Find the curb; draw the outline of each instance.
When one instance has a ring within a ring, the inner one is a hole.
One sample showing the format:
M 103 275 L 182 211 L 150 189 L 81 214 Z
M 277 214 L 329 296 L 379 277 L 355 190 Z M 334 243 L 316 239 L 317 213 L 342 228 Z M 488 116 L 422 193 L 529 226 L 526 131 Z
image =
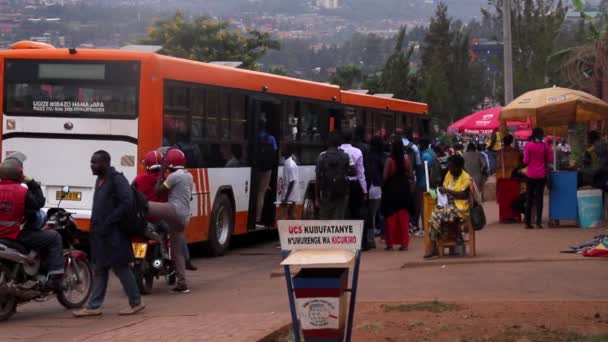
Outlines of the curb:
M 290 330 L 291 326 L 291 323 L 287 323 L 269 333 L 265 334 L 262 338 L 256 339 L 257 342 L 275 342 L 280 341 L 279 339 L 283 336 L 287 335 Z
M 536 263 L 559 262 L 584 262 L 599 261 L 603 258 L 585 258 L 581 256 L 580 258 L 559 258 L 555 257 L 541 258 L 528 257 L 520 258 L 496 258 L 476 259 L 467 257 L 458 259 L 437 259 L 426 261 L 420 261 L 406 262 L 400 267 L 401 269 L 408 268 L 418 268 L 438 266 L 453 265 L 489 264 L 523 263 Z

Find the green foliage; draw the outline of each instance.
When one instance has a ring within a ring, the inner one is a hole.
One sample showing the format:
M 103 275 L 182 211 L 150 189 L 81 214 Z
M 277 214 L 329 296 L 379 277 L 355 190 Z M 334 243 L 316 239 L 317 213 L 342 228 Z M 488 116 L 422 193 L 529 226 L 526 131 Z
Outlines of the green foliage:
M 516 97 L 530 90 L 546 87 L 550 85 L 546 83 L 546 78 L 549 73 L 547 59 L 553 53 L 559 31 L 564 21 L 567 8 L 563 5 L 561 0 L 511 0 L 511 6 L 513 53 L 513 73 L 514 95 Z M 494 12 L 488 11 L 483 12 L 485 18 L 495 22 L 496 27 L 502 24 L 502 0 L 490 0 L 490 4 L 494 7 Z
M 406 41 L 405 41 L 407 29 L 404 25 L 400 30 L 396 38 L 394 52 L 386 61 L 380 75 L 380 84 L 381 92 L 392 93 L 395 98 L 402 99 L 414 100 L 418 98 L 417 90 L 415 86 L 415 77 L 411 72 L 410 68 L 413 52 L 414 54 L 414 46 L 405 47 Z
M 436 11 L 424 40 L 422 49 L 420 77 L 422 85 L 421 89 L 422 95 L 422 100 L 428 103 L 431 113 L 440 125 L 445 126 L 456 119 L 471 113 L 474 107 L 490 94 L 490 88 L 485 85 L 482 66 L 477 63 L 471 61 L 469 39 L 466 29 L 461 22 L 454 22 L 448 15 L 448 8 L 444 3 L 440 3 L 437 7 Z
M 424 302 L 413 304 L 391 305 L 383 305 L 384 312 L 402 312 L 425 311 L 435 313 L 440 313 L 450 311 L 455 311 L 462 310 L 464 307 L 461 305 L 448 303 L 444 303 L 436 300 L 429 302 Z
M 269 67 L 265 72 L 276 75 L 283 76 L 290 76 L 290 73 L 285 69 L 281 67 L 275 66 L 271 66 L 273 67 Z
M 268 33 L 263 33 L 254 30 L 243 33 L 230 27 L 230 22 L 222 20 L 218 21 L 207 17 L 200 17 L 191 21 L 187 20 L 181 12 L 177 12 L 170 20 L 157 20 L 149 30 L 147 37 L 139 41 L 140 44 L 161 45 L 163 48 L 160 53 L 171 56 L 200 61 L 239 61 L 243 63 L 242 67 L 252 69 L 256 67 L 256 62 L 270 49 L 279 49 L 279 42 L 272 39 Z
M 330 83 L 338 85 L 343 89 L 351 89 L 358 88 L 361 83 L 363 75 L 361 69 L 355 65 L 350 64 L 338 67 L 335 73 L 330 78 Z

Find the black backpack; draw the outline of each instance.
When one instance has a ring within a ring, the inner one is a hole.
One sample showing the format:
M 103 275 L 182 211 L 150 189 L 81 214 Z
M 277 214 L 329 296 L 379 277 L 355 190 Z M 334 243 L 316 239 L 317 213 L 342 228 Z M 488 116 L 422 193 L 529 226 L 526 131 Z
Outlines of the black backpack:
M 144 236 L 144 233 L 147 225 L 146 216 L 148 209 L 148 202 L 144 195 L 138 190 L 135 184 L 131 184 L 130 188 L 131 192 L 131 199 L 130 208 L 121 224 L 121 229 L 130 237 Z
M 258 137 L 258 144 L 257 146 L 258 150 L 257 154 L 258 162 L 257 168 L 261 171 L 265 171 L 272 170 L 275 165 L 276 154 L 272 143 L 268 134 Z
M 320 190 L 324 198 L 335 199 L 343 197 L 347 195 L 349 191 L 348 175 L 349 171 L 349 164 L 350 160 L 347 154 L 340 150 L 329 150 L 319 155 L 318 166 L 318 174 Z

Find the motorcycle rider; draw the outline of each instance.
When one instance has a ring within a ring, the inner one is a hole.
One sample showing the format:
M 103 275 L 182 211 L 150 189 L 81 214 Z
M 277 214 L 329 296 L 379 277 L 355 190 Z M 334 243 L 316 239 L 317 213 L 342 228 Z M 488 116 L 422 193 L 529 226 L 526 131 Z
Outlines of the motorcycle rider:
M 177 286 L 171 291 L 174 293 L 186 293 L 190 292 L 186 280 L 184 255 L 178 251 L 185 242 L 184 231 L 190 220 L 191 214 L 190 202 L 192 197 L 193 181 L 192 175 L 184 169 L 186 164 L 186 158 L 184 154 L 181 150 L 172 148 L 166 152 L 165 157 L 156 186 L 156 193 L 168 192 L 168 202 L 164 203 L 151 201 L 148 203 L 149 209 L 149 214 L 157 216 L 166 221 L 170 228 L 171 247 L 172 259 L 174 261 L 177 280 Z M 165 180 L 164 176 L 165 168 L 169 170 L 169 175 Z
M 39 184 L 32 178 L 24 175 L 23 166 L 26 156 L 20 152 L 12 152 L 0 165 L 0 238 L 19 241 L 24 245 L 42 254 L 46 263 L 47 273 L 47 287 L 58 292 L 62 287 L 62 279 L 64 271 L 64 262 L 62 252 L 63 248 L 60 234 L 55 231 L 42 231 L 41 227 L 43 219 L 41 209 L 45 204 L 46 200 Z M 21 223 L 25 224 L 21 231 Z M 25 183 L 26 187 L 21 184 Z
M 146 153 L 142 162 L 146 172 L 137 176 L 134 180 L 133 183 L 140 192 L 145 196 L 148 201 L 159 202 L 168 202 L 168 192 L 163 192 L 157 193 L 155 188 L 160 176 L 161 167 L 164 161 L 164 158 L 161 152 L 155 150 Z M 185 266 L 187 270 L 194 271 L 198 269 L 192 264 L 187 244 L 184 240 L 182 248 L 185 260 Z M 152 223 L 161 223 L 165 229 L 166 224 L 157 217 L 149 215 L 147 218 Z M 164 230 L 168 233 L 168 228 Z

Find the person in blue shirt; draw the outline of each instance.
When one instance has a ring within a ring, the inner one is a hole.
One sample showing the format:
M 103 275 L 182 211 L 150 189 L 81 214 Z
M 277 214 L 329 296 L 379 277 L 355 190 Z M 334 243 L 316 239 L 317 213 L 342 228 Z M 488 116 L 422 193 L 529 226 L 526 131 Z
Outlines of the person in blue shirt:
M 429 173 L 431 169 L 432 171 L 433 155 L 429 148 L 430 142 L 428 139 L 424 138 L 419 141 L 419 147 L 421 163 L 416 165 L 415 169 L 416 175 L 415 202 L 415 210 L 412 216 L 411 223 L 412 227 L 411 227 L 413 235 L 419 237 L 423 236 L 423 232 L 420 228 L 419 223 L 422 210 L 422 196 L 426 189 L 426 176 L 425 172 L 424 161 L 428 161 Z
M 256 223 L 264 225 L 270 225 L 270 222 L 262 222 L 262 216 L 264 205 L 265 194 L 269 190 L 272 172 L 273 169 L 277 167 L 278 157 L 277 153 L 278 149 L 277 143 L 275 137 L 267 132 L 267 123 L 264 112 L 261 114 L 263 118 L 259 120 L 258 127 L 259 130 L 257 140 L 255 157 L 256 161 L 255 166 L 256 170 L 257 190 L 256 215 Z

